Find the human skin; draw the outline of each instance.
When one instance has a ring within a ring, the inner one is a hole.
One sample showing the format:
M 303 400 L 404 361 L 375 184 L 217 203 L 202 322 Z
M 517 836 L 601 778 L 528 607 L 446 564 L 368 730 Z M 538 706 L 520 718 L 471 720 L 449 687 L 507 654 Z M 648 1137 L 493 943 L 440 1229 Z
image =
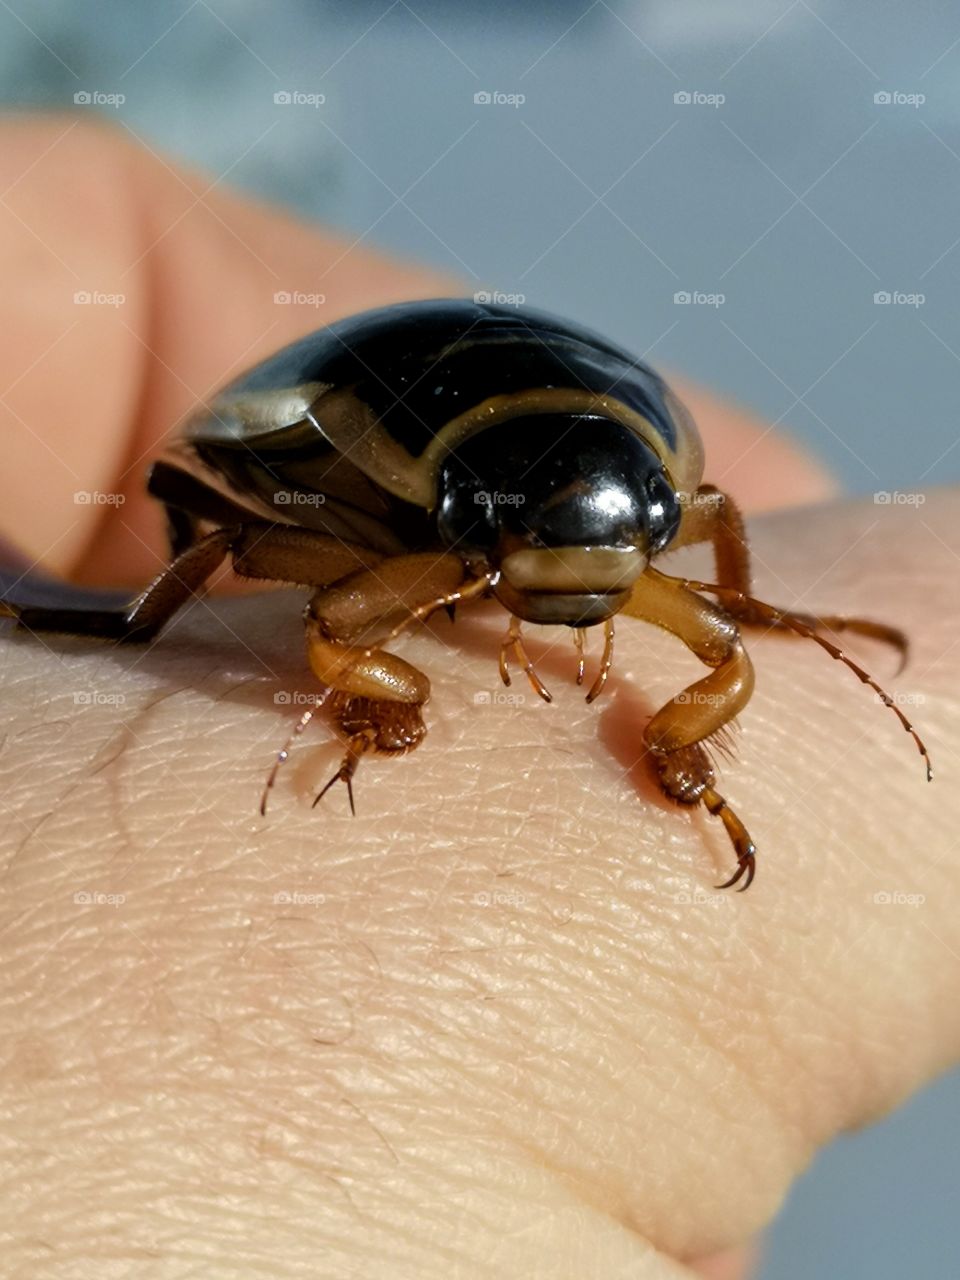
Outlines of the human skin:
M 889 653 L 863 641 L 855 655 L 897 694 L 929 744 L 939 778 L 928 787 L 916 751 L 887 708 L 808 640 L 749 634 L 758 679 L 721 786 L 759 844 L 758 878 L 747 894 L 715 893 L 733 858 L 719 822 L 668 804 L 647 770 L 640 737 L 648 716 L 701 670 L 676 640 L 631 619 L 620 622 L 611 687 L 589 708 L 572 680 L 576 656 L 564 630 L 529 628 L 530 650 L 556 701 L 545 707 L 515 678 L 516 705 L 474 699 L 497 691 L 496 650 L 507 617 L 494 602 L 430 623 L 394 646 L 433 680 L 425 745 L 403 761 L 365 760 L 356 779 L 358 818 L 339 787 L 309 808 L 342 753 L 327 726 L 310 726 L 278 779 L 265 820 L 256 812 L 267 769 L 298 711 L 275 695 L 312 692 L 299 620 L 302 592 L 199 600 L 149 649 L 0 630 L 2 945 L 0 1222 L 5 1222 L 4 1277 L 502 1277 L 737 1276 L 746 1262 L 738 1247 L 769 1223 L 792 1180 L 825 1141 L 881 1115 L 956 1059 L 960 1019 L 956 762 L 957 494 L 940 491 L 917 507 L 831 502 L 751 519 L 759 595 L 784 606 L 876 616 L 910 631 L 910 666 L 894 681 Z M 110 131 L 48 117 L 3 126 L 0 238 L 10 341 L 0 353 L 7 464 L 0 475 L 0 529 L 30 562 L 85 583 L 144 582 L 163 562 L 162 521 L 142 495 L 142 461 L 191 404 L 241 368 L 315 324 L 378 303 L 462 291 L 456 282 L 379 257 L 215 188 L 141 149 Z M 755 510 L 828 497 L 831 481 L 787 441 L 701 392 L 683 389 L 703 428 L 710 478 Z M 272 305 L 281 288 L 323 291 L 321 314 Z M 77 288 L 127 293 L 123 308 L 74 308 Z M 711 576 L 709 557 L 696 551 L 658 562 L 667 571 Z M 122 507 L 76 506 L 76 490 L 125 494 Z

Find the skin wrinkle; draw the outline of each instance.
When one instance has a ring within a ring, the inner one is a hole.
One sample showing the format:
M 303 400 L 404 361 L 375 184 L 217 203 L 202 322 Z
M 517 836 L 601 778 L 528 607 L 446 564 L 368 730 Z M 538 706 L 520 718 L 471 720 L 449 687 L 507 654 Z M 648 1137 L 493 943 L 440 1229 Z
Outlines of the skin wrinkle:
M 538 1158 L 543 1158 L 543 1154 L 542 1156 L 541 1153 L 538 1152 Z M 576 1180 L 578 1181 L 585 1181 L 581 1178 L 579 1179 Z M 494 1107 L 494 1111 L 498 1109 Z M 508 1100 L 512 1102 L 514 1100 Z M 462 1067 L 461 1065 L 461 1069 L 462 1071 Z M 586 1185 L 585 1182 L 584 1185 Z

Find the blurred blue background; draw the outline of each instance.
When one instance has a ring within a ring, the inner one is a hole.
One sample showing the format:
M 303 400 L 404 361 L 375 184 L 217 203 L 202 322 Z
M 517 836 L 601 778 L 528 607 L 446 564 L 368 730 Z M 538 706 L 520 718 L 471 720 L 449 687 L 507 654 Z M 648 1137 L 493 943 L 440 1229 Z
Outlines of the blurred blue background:
M 9 104 L 73 108 L 75 94 L 123 94 L 123 104 L 98 108 L 145 139 L 239 185 L 382 246 L 456 270 L 474 290 L 499 291 L 583 320 L 653 360 L 712 385 L 794 432 L 831 465 L 851 492 L 904 491 L 960 479 L 956 401 L 960 356 L 957 292 L 960 254 L 960 12 L 954 0 L 751 0 L 655 0 L 646 4 L 559 0 L 486 5 L 448 0 L 255 3 L 251 0 L 99 1 L 13 0 L 0 7 L 0 97 Z M 960 1276 L 960 1087 L 950 1076 L 883 1125 L 835 1144 L 800 1182 L 770 1238 L 762 1280 L 861 1276 L 881 1280 Z

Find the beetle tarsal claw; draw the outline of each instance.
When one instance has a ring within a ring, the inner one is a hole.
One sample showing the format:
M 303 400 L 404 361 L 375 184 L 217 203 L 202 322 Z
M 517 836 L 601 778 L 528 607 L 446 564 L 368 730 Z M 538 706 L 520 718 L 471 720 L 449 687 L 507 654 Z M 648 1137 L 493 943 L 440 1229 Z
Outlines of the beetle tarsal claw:
M 720 817 L 730 838 L 737 856 L 738 864 L 733 874 L 716 888 L 725 889 L 734 886 L 740 879 L 745 877 L 743 884 L 739 885 L 739 891 L 747 890 L 754 879 L 756 864 L 756 848 L 743 823 L 722 797 L 710 785 L 703 789 L 701 799 L 711 815 Z
M 352 780 L 363 754 L 373 746 L 373 738 L 365 732 L 351 738 L 348 744 L 348 748 L 340 767 L 324 786 L 316 796 L 311 807 L 316 807 L 325 794 L 340 780 L 346 784 L 351 813 L 356 817 Z
M 507 655 L 511 649 L 517 661 L 527 676 L 533 690 L 546 702 L 552 702 L 552 696 L 537 674 L 523 644 L 521 633 L 522 621 L 516 616 L 512 616 L 508 630 L 501 643 L 499 659 L 499 671 L 504 684 L 509 686 L 511 682 L 507 661 Z
M 714 887 L 720 890 L 732 887 L 745 875 L 744 883 L 738 886 L 738 893 L 747 890 L 755 877 L 755 853 L 747 853 L 739 860 L 737 870 L 725 881 Z
M 342 767 L 333 775 L 316 796 L 311 807 L 315 808 L 326 793 L 339 781 L 344 781 L 347 787 L 348 797 L 351 813 L 356 817 L 356 812 L 352 784 L 352 774 L 345 771 L 345 766 Z

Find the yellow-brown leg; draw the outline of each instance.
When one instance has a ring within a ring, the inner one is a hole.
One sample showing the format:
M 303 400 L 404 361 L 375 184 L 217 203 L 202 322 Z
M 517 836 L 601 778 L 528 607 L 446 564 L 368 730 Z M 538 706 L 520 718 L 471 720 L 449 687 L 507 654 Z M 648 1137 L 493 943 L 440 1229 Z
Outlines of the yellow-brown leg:
M 756 848 L 743 824 L 716 789 L 715 771 L 704 744 L 712 736 L 718 734 L 749 701 L 754 683 L 752 666 L 742 644 L 737 626 L 728 614 L 705 599 L 682 582 L 649 567 L 639 580 L 624 613 L 655 624 L 677 636 L 712 670 L 661 708 L 650 720 L 643 737 L 653 757 L 663 792 L 680 803 L 692 806 L 703 803 L 711 814 L 720 817 L 737 854 L 737 870 L 720 888 L 730 887 L 742 878 L 741 890 L 747 888 L 754 877 Z
M 702 485 L 689 499 L 684 508 L 680 529 L 670 548 L 710 541 L 716 558 L 716 584 L 741 593 L 742 599 L 730 597 L 724 607 L 746 626 L 761 626 L 771 630 L 793 631 L 792 621 L 814 629 L 858 634 L 889 644 L 899 652 L 901 671 L 906 662 L 908 643 L 906 636 L 900 629 L 871 620 L 840 615 L 816 615 L 800 612 L 777 610 L 775 617 L 755 608 L 751 598 L 752 578 L 749 545 L 743 517 L 737 505 L 728 495 L 711 485 Z
M 815 628 L 803 620 L 803 616 L 785 612 L 758 600 L 747 597 L 738 590 L 696 580 L 673 579 L 693 592 L 705 591 L 718 597 L 728 614 L 737 608 L 749 608 L 760 622 L 783 626 L 798 634 L 811 639 L 855 674 L 860 681 L 875 692 L 879 700 L 897 716 L 903 728 L 912 738 L 924 762 L 927 781 L 933 781 L 932 763 L 926 746 L 914 727 L 894 700 L 868 673 L 828 639 L 818 634 Z
M 345 781 L 353 810 L 352 779 L 362 755 L 371 750 L 391 755 L 415 749 L 426 733 L 420 710 L 429 696 L 429 680 L 420 670 L 380 646 L 417 620 L 428 617 L 433 611 L 483 595 L 489 584 L 488 577 L 473 577 L 456 555 L 429 553 L 387 558 L 372 569 L 354 572 L 315 593 L 305 611 L 308 662 L 324 689 L 318 701 L 329 711 L 348 745 L 343 764 L 316 800 L 337 780 Z M 265 812 L 267 795 L 293 739 L 311 718 L 306 712 L 279 755 L 264 792 L 260 811 Z

